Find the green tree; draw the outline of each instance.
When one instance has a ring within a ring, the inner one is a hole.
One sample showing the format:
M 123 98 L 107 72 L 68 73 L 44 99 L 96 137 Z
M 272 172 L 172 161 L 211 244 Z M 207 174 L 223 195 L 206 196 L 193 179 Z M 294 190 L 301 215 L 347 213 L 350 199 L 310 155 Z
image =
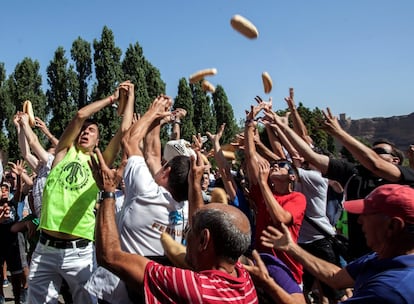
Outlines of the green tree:
M 77 102 L 77 108 L 81 108 L 87 104 L 88 98 L 88 84 L 92 74 L 92 61 L 91 44 L 79 37 L 72 43 L 71 53 L 71 57 L 75 64 L 77 75 L 79 90 L 79 96 Z
M 193 123 L 197 133 L 203 134 L 207 131 L 214 133 L 216 132 L 215 125 L 215 119 L 213 119 L 210 103 L 210 98 L 202 89 L 200 82 L 194 84 L 190 84 L 190 88 L 192 89 L 194 113 Z
M 54 134 L 58 139 L 72 118 L 77 108 L 77 102 L 79 94 L 79 85 L 77 76 L 72 66 L 68 66 L 68 60 L 65 56 L 65 51 L 62 46 L 55 51 L 54 57 L 47 68 L 47 72 L 49 89 L 47 90 L 46 94 L 48 102 L 48 110 L 50 111 L 51 117 L 49 125 L 49 128 L 52 134 Z
M 17 110 L 21 110 L 24 101 L 29 99 L 32 103 L 35 115 L 44 120 L 45 119 L 46 99 L 41 87 L 42 82 L 42 78 L 38 71 L 40 67 L 39 62 L 26 57 L 23 61 L 17 64 L 14 71 L 10 76 L 7 82 L 8 91 L 11 104 L 7 109 L 12 112 L 6 113 L 6 126 L 8 134 L 9 142 L 8 154 L 13 161 L 19 158 L 19 153 L 17 137 L 15 128 L 13 124 L 13 116 Z
M 181 138 L 191 142 L 192 140 L 192 136 L 196 134 L 195 128 L 193 124 L 194 114 L 194 108 L 192 100 L 192 94 L 190 86 L 187 82 L 186 78 L 181 78 L 179 81 L 177 96 L 176 95 L 173 107 L 174 109 L 181 108 L 186 109 L 187 113 L 186 117 L 182 120 L 181 131 Z
M 8 94 L 6 86 L 6 71 L 4 65 L 4 63 L 0 63 L 0 128 L 2 131 L 0 134 L 0 148 L 3 152 L 8 150 L 8 143 L 9 143 L 6 131 L 6 124 L 7 113 L 13 113 L 13 111 L 8 108 L 12 108 L 11 102 L 9 97 L 8 99 Z
M 122 69 L 126 79 L 130 80 L 135 86 L 135 111 L 141 114 L 145 112 L 151 102 L 151 99 L 148 94 L 146 81 L 145 76 L 144 64 L 142 48 L 137 43 L 133 45 L 130 44 L 126 51 L 124 59 L 122 63 Z
M 102 32 L 100 41 L 95 39 L 93 43 L 94 51 L 95 74 L 97 82 L 93 94 L 93 100 L 98 100 L 107 97 L 113 93 L 118 83 L 123 80 L 123 75 L 121 67 L 120 58 L 122 53 L 121 49 L 115 46 L 114 37 L 112 31 L 105 26 Z M 100 142 L 103 147 L 106 146 L 118 128 L 120 123 L 119 116 L 118 118 L 114 107 L 107 107 L 97 113 L 94 118 L 98 123 L 100 127 Z
M 237 133 L 238 129 L 237 124 L 234 117 L 233 109 L 231 105 L 228 101 L 228 99 L 223 87 L 221 85 L 217 85 L 215 92 L 212 95 L 214 109 L 216 120 L 216 130 L 218 130 L 223 123 L 226 123 L 226 127 L 222 139 L 222 143 L 230 143 Z

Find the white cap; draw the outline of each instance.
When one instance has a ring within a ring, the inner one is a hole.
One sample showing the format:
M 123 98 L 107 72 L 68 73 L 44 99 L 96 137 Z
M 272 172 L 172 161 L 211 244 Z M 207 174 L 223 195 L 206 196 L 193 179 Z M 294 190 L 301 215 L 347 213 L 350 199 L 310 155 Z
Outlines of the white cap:
M 176 156 L 182 155 L 190 157 L 191 155 L 196 156 L 196 155 L 195 151 L 191 148 L 191 144 L 187 141 L 183 139 L 178 139 L 180 140 L 172 140 L 167 142 L 164 148 L 164 152 L 163 155 L 164 159 L 168 162 L 169 161 Z

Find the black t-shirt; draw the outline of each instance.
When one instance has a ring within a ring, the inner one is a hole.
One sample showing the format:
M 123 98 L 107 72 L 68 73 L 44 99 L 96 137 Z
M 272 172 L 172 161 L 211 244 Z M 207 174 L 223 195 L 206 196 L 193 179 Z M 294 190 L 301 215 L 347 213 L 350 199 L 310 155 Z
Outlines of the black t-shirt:
M 373 190 L 380 185 L 392 183 L 391 182 L 373 175 L 370 171 L 361 165 L 357 165 L 343 160 L 330 159 L 328 170 L 325 176 L 330 179 L 337 180 L 344 188 L 346 200 L 351 200 L 364 198 Z M 352 257 L 356 258 L 371 251 L 366 245 L 366 241 L 361 229 L 361 226 L 357 223 L 358 215 L 352 214 L 348 214 L 348 223 L 350 247 L 350 253 Z M 399 184 L 414 186 L 414 170 L 408 167 L 401 166 L 397 166 L 401 173 Z

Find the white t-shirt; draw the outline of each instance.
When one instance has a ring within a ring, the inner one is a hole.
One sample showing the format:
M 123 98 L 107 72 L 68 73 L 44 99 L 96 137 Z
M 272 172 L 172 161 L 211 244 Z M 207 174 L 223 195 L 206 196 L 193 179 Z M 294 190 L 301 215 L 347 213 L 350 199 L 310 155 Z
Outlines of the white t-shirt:
M 137 253 L 144 256 L 162 256 L 164 252 L 160 239 L 161 233 L 166 230 L 171 235 L 179 242 L 181 242 L 184 229 L 188 221 L 188 201 L 180 202 L 176 202 L 168 191 L 157 184 L 147 166 L 143 157 L 139 156 L 131 156 L 128 160 L 124 173 L 125 191 L 124 203 L 120 212 L 117 218 L 118 230 L 120 237 L 122 250 L 132 253 Z M 114 275 L 102 267 L 98 267 L 86 285 L 86 289 L 92 294 L 109 302 L 114 299 L 118 303 L 128 303 L 127 294 L 123 283 Z

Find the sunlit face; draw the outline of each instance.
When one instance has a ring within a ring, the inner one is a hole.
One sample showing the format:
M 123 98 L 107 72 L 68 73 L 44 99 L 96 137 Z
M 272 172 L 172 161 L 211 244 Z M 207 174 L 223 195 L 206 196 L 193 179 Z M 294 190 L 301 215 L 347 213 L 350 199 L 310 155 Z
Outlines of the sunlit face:
M 202 177 L 201 183 L 201 187 L 203 191 L 207 190 L 210 182 L 209 178 L 209 174 L 208 173 L 204 173 Z
M 99 139 L 99 130 L 97 125 L 95 124 L 89 124 L 85 126 L 84 126 L 81 131 L 78 137 L 77 146 L 79 149 L 85 152 L 92 152 L 97 145 L 98 145 Z
M 8 199 L 9 197 L 9 187 L 7 186 L 3 186 L 2 184 L 1 189 L 1 199 Z
M 292 170 L 293 170 L 289 162 L 285 161 L 275 161 L 270 163 L 270 167 L 269 178 L 271 181 L 286 182 L 290 182 L 290 175 L 292 174 Z
M 361 214 L 358 219 L 358 223 L 361 224 L 363 233 L 364 233 L 368 247 L 380 254 L 387 241 L 387 233 L 388 223 L 390 220 L 390 218 L 382 214 L 376 213 L 374 214 L 367 214 L 365 215 Z
M 396 155 L 393 155 L 393 151 L 392 147 L 389 144 L 383 143 L 375 145 L 372 149 L 373 149 L 380 157 L 389 162 L 395 162 L 395 159 Z

